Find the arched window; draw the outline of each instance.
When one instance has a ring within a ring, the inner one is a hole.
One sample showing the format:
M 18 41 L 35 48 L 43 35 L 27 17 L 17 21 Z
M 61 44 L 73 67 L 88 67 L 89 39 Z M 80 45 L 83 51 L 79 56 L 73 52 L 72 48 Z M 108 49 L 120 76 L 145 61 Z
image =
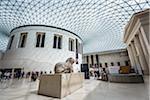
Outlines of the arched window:
M 69 38 L 69 51 L 74 51 L 74 39 Z
M 19 43 L 18 47 L 21 48 L 25 47 L 27 38 L 27 33 L 21 33 Z
M 53 48 L 62 49 L 62 36 L 60 35 L 56 35 L 55 33 L 54 37 Z
M 8 49 L 11 49 L 12 44 L 14 39 L 14 35 L 12 36 L 11 36 L 8 47 Z
M 36 42 L 36 47 L 44 47 L 45 41 L 45 33 L 37 32 L 36 37 L 37 37 Z

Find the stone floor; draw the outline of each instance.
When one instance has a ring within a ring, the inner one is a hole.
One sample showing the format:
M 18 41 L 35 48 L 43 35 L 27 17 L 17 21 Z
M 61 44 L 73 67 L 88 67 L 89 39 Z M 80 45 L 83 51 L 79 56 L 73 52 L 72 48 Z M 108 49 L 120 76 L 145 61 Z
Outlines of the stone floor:
M 145 77 L 146 81 L 144 84 L 128 84 L 116 83 L 112 83 L 95 80 L 85 80 L 83 88 L 80 89 L 68 96 L 62 99 L 63 100 L 149 100 L 149 95 L 148 90 L 149 85 L 148 81 L 149 77 Z M 60 100 L 56 98 L 54 98 L 48 97 L 40 95 L 37 95 L 38 83 L 38 81 L 34 82 L 30 82 L 30 81 L 26 79 L 21 79 L 23 80 L 15 80 L 5 81 L 2 83 L 0 83 L 0 100 Z

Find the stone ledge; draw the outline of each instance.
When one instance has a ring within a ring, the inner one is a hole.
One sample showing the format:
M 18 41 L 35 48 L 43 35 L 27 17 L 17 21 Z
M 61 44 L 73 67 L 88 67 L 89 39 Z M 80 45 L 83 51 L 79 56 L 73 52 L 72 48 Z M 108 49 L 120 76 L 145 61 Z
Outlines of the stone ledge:
M 59 74 L 47 75 L 43 75 L 40 77 L 40 81 L 39 85 L 38 94 L 49 96 L 53 97 L 62 98 L 68 95 L 77 90 L 83 86 L 84 76 L 84 74 L 82 73 L 74 73 L 72 74 Z

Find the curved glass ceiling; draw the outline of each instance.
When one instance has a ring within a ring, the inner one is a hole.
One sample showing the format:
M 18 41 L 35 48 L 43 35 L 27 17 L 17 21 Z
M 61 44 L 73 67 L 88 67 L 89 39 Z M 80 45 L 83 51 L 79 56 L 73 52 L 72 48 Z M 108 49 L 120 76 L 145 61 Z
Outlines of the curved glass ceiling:
M 143 10 L 147 8 L 150 8 L 150 0 L 0 0 L 0 50 L 5 50 L 8 40 L 8 36 L 10 31 L 14 28 L 22 25 L 35 24 L 41 24 L 55 26 L 63 28 L 71 31 L 75 33 L 80 36 L 83 40 L 84 44 L 84 53 L 89 52 L 102 51 L 118 49 L 125 48 L 125 44 L 122 42 L 124 27 L 126 25 L 133 13 Z

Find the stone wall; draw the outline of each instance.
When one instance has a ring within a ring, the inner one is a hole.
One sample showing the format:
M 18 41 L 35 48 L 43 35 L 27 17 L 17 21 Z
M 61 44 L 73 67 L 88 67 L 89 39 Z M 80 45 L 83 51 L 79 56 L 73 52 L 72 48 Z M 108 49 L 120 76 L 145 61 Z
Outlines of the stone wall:
M 50 69 L 52 72 L 54 68 L 54 65 L 58 62 L 65 62 L 67 58 L 72 57 L 75 59 L 76 59 L 76 51 L 69 51 L 68 48 L 69 42 L 69 38 L 76 39 L 78 39 L 78 43 L 82 43 L 82 40 L 77 36 L 76 35 L 66 31 L 54 28 L 42 26 L 28 26 L 26 27 L 22 27 L 15 29 L 12 31 L 10 36 L 14 35 L 14 39 L 12 43 L 11 49 L 6 51 L 4 57 L 3 56 L 2 66 L 5 68 L 22 68 L 26 71 L 48 71 L 49 73 Z M 36 45 L 36 32 L 41 32 L 45 33 L 45 45 L 43 48 L 39 47 L 38 48 L 34 45 Z M 62 49 L 53 48 L 54 33 L 55 34 L 63 35 L 62 36 Z M 28 33 L 27 36 L 26 44 L 24 48 L 18 48 L 19 41 L 20 39 L 20 34 L 23 33 Z M 77 70 L 75 71 L 80 70 L 80 65 L 82 62 L 82 54 L 80 53 L 78 53 L 78 64 L 74 64 L 74 69 Z
M 94 62 L 94 65 L 98 63 L 99 61 L 99 65 L 101 62 L 103 68 L 104 66 L 105 68 L 105 64 L 106 62 L 108 66 L 111 66 L 111 62 L 112 64 L 113 62 L 114 66 L 118 66 L 118 62 L 120 62 L 120 66 L 125 66 L 125 61 L 128 61 L 129 65 L 130 63 L 129 58 L 126 50 L 124 49 L 122 50 L 115 50 L 103 52 L 99 52 L 89 53 L 83 55 L 83 64 L 87 64 L 88 63 L 90 65 L 92 65 L 91 56 L 92 54 L 94 59 L 94 60 L 93 64 Z M 97 54 L 98 56 L 98 61 L 97 63 L 96 56 Z M 88 55 L 89 60 L 88 61 L 90 62 L 87 62 L 87 57 Z

